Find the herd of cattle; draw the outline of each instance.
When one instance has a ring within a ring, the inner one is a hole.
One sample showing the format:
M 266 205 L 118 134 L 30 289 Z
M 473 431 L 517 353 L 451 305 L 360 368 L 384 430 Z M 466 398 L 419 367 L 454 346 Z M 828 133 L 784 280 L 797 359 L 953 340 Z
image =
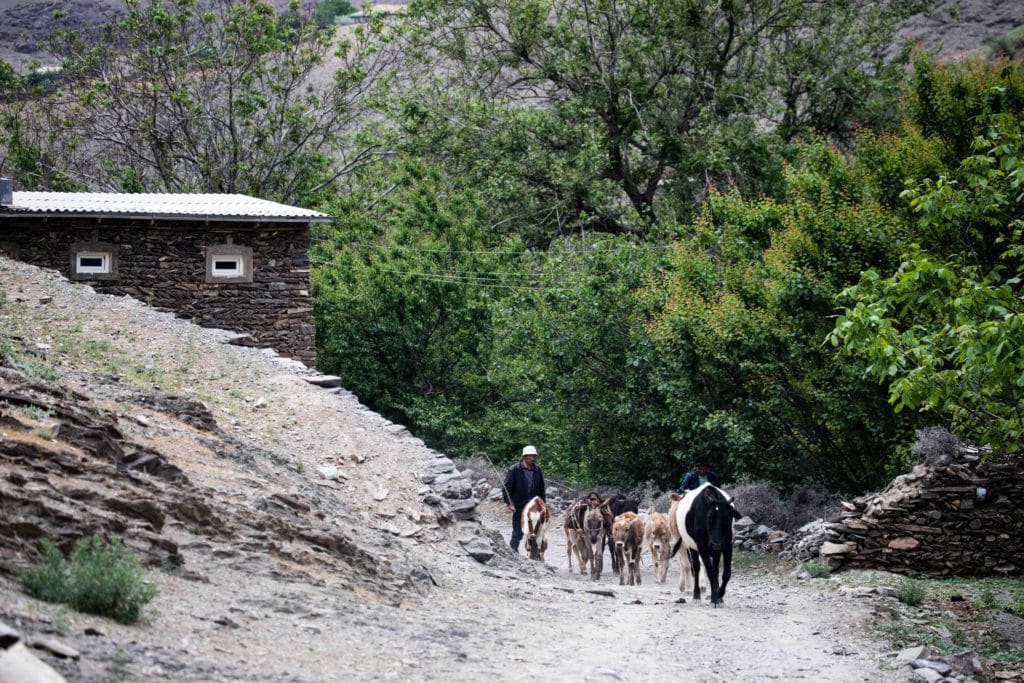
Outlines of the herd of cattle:
M 741 517 L 724 491 L 710 484 L 705 484 L 682 495 L 672 493 L 672 506 L 668 515 L 652 511 L 640 514 L 638 501 L 614 493 L 604 498 L 592 492 L 572 503 L 563 514 L 563 527 L 566 538 L 569 572 L 575 554 L 580 575 L 589 573 L 592 580 L 600 579 L 603 569 L 603 557 L 606 544 L 611 555 L 612 571 L 618 573 L 620 585 L 640 585 L 641 550 L 646 546 L 652 558 L 655 578 L 659 583 L 665 583 L 672 555 L 678 555 L 680 567 L 680 591 L 693 590 L 693 600 L 701 600 L 699 576 L 702 564 L 710 587 L 710 601 L 716 607 L 721 604 L 731 573 L 733 520 Z M 523 510 L 521 519 L 530 559 L 543 561 L 547 546 L 546 534 L 551 524 L 551 510 L 541 498 L 535 496 Z

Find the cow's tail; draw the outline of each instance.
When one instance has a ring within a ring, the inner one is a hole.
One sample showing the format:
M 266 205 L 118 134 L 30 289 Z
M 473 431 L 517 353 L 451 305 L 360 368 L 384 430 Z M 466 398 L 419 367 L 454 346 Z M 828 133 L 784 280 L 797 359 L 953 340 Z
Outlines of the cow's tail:
M 682 538 L 678 539 L 673 545 L 669 558 L 670 559 L 676 555 L 679 550 L 682 543 Z

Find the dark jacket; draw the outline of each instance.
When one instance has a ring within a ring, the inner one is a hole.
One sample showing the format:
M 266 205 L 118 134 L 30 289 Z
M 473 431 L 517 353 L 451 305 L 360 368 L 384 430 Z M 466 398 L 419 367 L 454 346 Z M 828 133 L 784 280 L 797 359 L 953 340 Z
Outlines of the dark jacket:
M 687 474 L 678 488 L 678 492 L 681 493 L 685 490 L 689 490 L 696 489 L 700 484 L 700 476 L 695 469 Z M 706 474 L 707 482 L 717 487 L 721 486 L 720 481 L 716 474 L 709 469 Z
M 542 472 L 539 466 L 535 465 L 533 469 L 533 485 L 530 487 L 530 482 L 526 469 L 521 461 L 508 468 L 504 484 L 503 497 L 506 504 L 512 503 L 517 510 L 522 509 L 535 495 L 545 499 L 545 486 Z

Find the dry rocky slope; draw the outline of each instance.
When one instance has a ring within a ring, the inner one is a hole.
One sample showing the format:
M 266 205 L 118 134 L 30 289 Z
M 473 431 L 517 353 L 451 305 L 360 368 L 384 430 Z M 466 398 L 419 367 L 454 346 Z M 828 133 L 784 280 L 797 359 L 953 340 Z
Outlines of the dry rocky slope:
M 0 257 L 0 326 L 37 359 L 0 369 L 0 569 L 0 621 L 16 629 L 35 654 L 70 680 L 271 681 L 427 680 L 442 679 L 663 680 L 681 651 L 700 652 L 684 659 L 684 681 L 765 680 L 898 681 L 906 678 L 864 635 L 872 603 L 812 582 L 799 583 L 768 572 L 737 569 L 723 610 L 680 599 L 675 568 L 666 584 L 655 584 L 647 566 L 642 587 L 623 587 L 608 573 L 596 584 L 566 569 L 561 528 L 554 526 L 546 564 L 512 556 L 502 544 L 508 518 L 496 504 L 484 503 L 459 521 L 423 482 L 442 458 L 402 428 L 369 411 L 347 392 L 334 392 L 306 382 L 308 370 L 261 350 L 224 345 L 228 332 L 199 328 L 130 299 L 105 296 L 46 271 Z M 159 591 L 141 624 L 126 626 L 28 598 L 8 571 L 37 557 L 37 540 L 46 537 L 68 543 L 84 532 L 120 538 L 146 561 Z M 495 553 L 483 564 L 466 551 L 469 540 Z
M 56 63 L 46 49 L 53 29 L 74 29 L 87 33 L 100 23 L 124 11 L 124 2 L 120 0 L 0 0 L 0 59 L 20 68 L 34 62 L 46 65 Z M 987 41 L 998 37 L 1024 24 L 1024 4 L 1017 0 L 936 0 L 931 11 L 911 17 L 900 30 L 899 39 L 914 40 L 944 59 L 954 58 L 976 50 Z M 282 8 L 288 6 L 288 0 L 270 0 L 275 7 Z M 370 2 L 371 5 L 405 4 L 400 2 Z M 54 13 L 59 10 L 62 14 L 56 19 Z

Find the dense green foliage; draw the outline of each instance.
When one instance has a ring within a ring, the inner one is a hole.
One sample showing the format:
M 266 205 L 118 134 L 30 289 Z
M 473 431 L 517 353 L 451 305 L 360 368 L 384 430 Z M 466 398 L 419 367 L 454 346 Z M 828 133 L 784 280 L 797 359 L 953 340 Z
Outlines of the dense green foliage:
M 95 535 L 78 539 L 68 559 L 54 543 L 44 540 L 42 544 L 43 560 L 39 565 L 18 571 L 19 580 L 30 595 L 47 601 L 67 604 L 78 611 L 110 617 L 121 623 L 130 624 L 140 619 L 142 608 L 155 597 L 156 587 L 144 581 L 144 571 L 137 558 L 118 541 L 108 543 Z
M 890 44 L 896 22 L 921 4 L 850 1 L 824 4 L 805 0 L 751 0 L 743 2 L 656 0 L 425 0 L 411 4 L 401 40 L 407 54 L 428 64 L 422 76 L 402 79 L 392 92 L 391 110 L 406 134 L 418 138 L 421 153 L 447 159 L 455 172 L 482 176 L 501 203 L 531 202 L 530 229 L 542 229 L 545 239 L 576 229 L 658 237 L 677 215 L 685 218 L 712 186 L 736 186 L 749 193 L 780 190 L 780 163 L 791 141 L 810 129 L 845 135 L 856 123 L 878 120 L 899 77 L 894 64 L 877 58 L 879 48 Z
M 917 218 L 916 240 L 909 245 L 896 272 L 867 269 L 857 285 L 845 290 L 848 307 L 838 321 L 832 341 L 869 360 L 868 372 L 886 383 L 895 409 L 927 410 L 944 416 L 956 431 L 997 447 L 1014 450 L 1024 447 L 1024 298 L 1021 286 L 1024 264 L 1021 234 L 1024 223 L 1024 72 L 1012 66 L 990 69 L 977 65 L 941 70 L 919 63 L 911 105 L 915 118 L 940 139 L 956 167 L 936 178 L 909 179 L 904 195 Z

